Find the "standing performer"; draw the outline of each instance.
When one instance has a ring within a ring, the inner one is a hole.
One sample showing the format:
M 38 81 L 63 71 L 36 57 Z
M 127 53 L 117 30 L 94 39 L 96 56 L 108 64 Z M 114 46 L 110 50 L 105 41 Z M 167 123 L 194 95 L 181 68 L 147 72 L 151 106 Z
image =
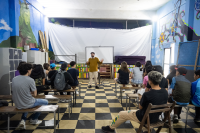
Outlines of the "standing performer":
M 99 59 L 97 57 L 93 57 L 95 56 L 95 53 L 93 52 L 91 52 L 91 58 L 89 58 L 89 60 L 85 63 L 90 66 L 89 71 L 89 75 L 90 79 L 89 80 L 89 84 L 88 88 L 89 88 L 93 87 L 91 86 L 93 81 L 93 77 L 94 78 L 95 86 L 96 89 L 100 89 L 99 88 L 97 85 L 98 70 L 98 64 L 102 64 L 104 60 L 102 59 L 100 62 Z

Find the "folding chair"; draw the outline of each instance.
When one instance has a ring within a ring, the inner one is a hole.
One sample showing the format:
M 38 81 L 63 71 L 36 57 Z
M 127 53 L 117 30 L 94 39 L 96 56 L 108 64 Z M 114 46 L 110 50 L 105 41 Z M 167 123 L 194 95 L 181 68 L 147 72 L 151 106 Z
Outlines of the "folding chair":
M 173 103 L 160 105 L 152 105 L 150 102 L 144 116 L 140 124 L 140 126 L 137 132 L 137 133 L 141 133 L 142 129 L 142 127 L 144 127 L 148 129 L 148 133 L 152 132 L 150 130 L 150 129 L 155 127 L 159 127 L 158 128 L 156 132 L 157 133 L 159 133 L 164 125 L 167 125 L 169 128 L 169 133 L 172 133 L 172 129 L 171 124 L 170 114 L 172 110 L 176 104 L 175 100 Z M 159 121 L 156 123 L 154 123 L 150 124 L 150 119 L 149 114 L 153 113 L 157 113 L 159 112 L 163 112 L 165 113 L 165 117 L 163 121 Z M 167 119 L 169 123 L 165 123 L 166 121 Z M 144 123 L 147 121 L 147 124 Z M 157 108 L 159 109 L 156 109 Z

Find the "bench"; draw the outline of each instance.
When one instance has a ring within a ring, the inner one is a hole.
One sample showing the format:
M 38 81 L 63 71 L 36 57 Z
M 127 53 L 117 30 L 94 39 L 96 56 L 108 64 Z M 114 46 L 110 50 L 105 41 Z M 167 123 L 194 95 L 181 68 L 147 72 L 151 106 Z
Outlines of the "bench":
M 40 99 L 52 100 L 59 99 L 64 99 L 71 100 L 72 98 L 72 96 L 70 95 L 38 95 L 35 97 L 33 98 Z M 70 117 L 70 109 L 71 107 L 71 112 L 72 114 L 72 109 L 71 102 L 70 100 L 68 107 L 69 115 L 69 119 Z M 60 112 L 60 109 L 59 110 Z
M 11 100 L 12 104 L 13 107 L 13 104 L 12 95 L 0 95 L 0 99 L 5 100 Z
M 122 105 L 122 91 L 123 89 L 127 90 L 131 89 L 136 90 L 140 89 L 142 87 L 120 87 L 120 91 L 121 103 Z
M 33 108 L 27 109 L 22 109 L 20 110 L 18 109 L 14 106 L 6 106 L 0 107 L 0 113 L 4 113 L 8 114 L 8 122 L 7 129 L 8 133 L 9 133 L 10 127 L 11 129 L 10 124 L 10 114 L 17 113 L 23 113 L 27 112 L 29 113 L 44 112 L 53 112 L 54 114 L 54 133 L 56 133 L 56 112 L 58 109 L 59 108 L 58 105 L 46 105 L 42 106 L 38 106 Z M 58 129 L 59 127 L 59 112 L 58 114 Z M 13 128 L 15 128 L 14 126 Z
M 46 90 L 42 90 L 42 92 L 72 92 L 73 94 L 73 108 L 75 103 L 76 105 L 76 89 L 60 90 L 54 89 L 48 89 Z

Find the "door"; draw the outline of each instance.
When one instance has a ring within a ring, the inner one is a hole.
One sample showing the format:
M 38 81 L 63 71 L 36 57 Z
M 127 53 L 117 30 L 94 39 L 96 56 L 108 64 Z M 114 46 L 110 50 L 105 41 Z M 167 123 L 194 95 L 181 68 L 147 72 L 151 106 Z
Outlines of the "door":
M 171 48 L 167 48 L 165 49 L 164 50 L 164 77 L 167 77 L 168 73 L 169 75 L 169 70 L 171 59 Z

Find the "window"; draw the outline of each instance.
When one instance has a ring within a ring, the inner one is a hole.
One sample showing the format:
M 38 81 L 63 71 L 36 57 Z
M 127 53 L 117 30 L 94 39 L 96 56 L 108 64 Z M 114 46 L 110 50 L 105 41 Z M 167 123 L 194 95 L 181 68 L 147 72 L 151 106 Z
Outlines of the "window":
M 169 47 L 167 50 L 167 47 L 164 51 L 164 76 L 166 77 L 169 73 L 169 69 L 170 65 L 169 67 L 171 60 L 171 50 Z

